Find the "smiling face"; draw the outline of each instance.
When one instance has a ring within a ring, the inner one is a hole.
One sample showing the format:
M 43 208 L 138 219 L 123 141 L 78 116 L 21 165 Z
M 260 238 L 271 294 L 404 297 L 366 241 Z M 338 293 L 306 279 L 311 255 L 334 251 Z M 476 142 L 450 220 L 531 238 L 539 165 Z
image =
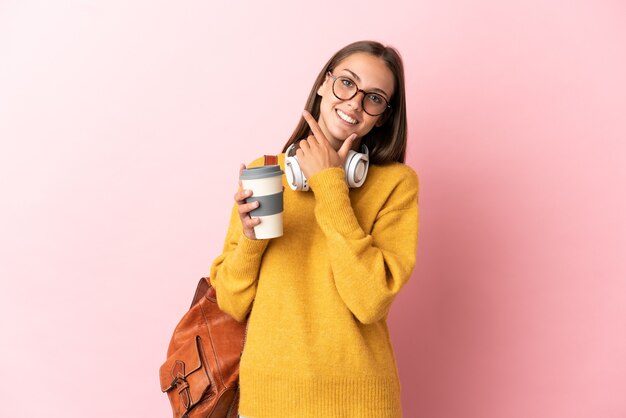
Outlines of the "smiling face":
M 372 116 L 363 110 L 363 92 L 359 92 L 352 98 L 348 100 L 341 100 L 335 96 L 332 89 L 334 80 L 327 74 L 325 80 L 316 93 L 321 96 L 319 123 L 320 127 L 335 150 L 339 149 L 346 138 L 353 133 L 358 134 L 354 149 L 358 147 L 361 138 L 368 133 L 373 127 L 378 126 L 382 123 L 384 115 Z M 347 77 L 354 81 L 360 90 L 379 94 L 390 102 L 394 91 L 394 75 L 383 60 L 371 54 L 359 52 L 351 55 L 338 63 L 336 67 L 332 70 L 332 74 L 337 77 Z

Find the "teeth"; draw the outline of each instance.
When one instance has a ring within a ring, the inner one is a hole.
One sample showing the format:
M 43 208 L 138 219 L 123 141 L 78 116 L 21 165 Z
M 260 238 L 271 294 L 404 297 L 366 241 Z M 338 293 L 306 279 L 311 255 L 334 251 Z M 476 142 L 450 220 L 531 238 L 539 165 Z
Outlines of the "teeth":
M 343 112 L 341 110 L 337 109 L 337 114 L 345 121 L 351 124 L 356 124 L 357 122 L 356 120 L 350 117 Z

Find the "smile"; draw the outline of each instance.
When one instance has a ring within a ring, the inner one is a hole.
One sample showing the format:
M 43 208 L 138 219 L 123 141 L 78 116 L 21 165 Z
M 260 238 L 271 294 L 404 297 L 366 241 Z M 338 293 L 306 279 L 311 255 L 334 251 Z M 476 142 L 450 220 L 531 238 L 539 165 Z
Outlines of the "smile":
M 354 125 L 358 123 L 357 120 L 354 119 L 349 116 L 339 109 L 336 109 L 336 112 L 341 119 L 350 124 Z

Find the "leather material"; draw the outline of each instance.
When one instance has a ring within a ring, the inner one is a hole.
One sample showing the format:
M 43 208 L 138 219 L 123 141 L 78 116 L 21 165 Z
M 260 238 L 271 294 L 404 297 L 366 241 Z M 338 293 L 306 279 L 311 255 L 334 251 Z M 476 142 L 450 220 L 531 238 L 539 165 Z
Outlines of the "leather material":
M 264 164 L 265 166 L 272 165 L 278 165 L 278 156 L 276 155 L 264 155 Z
M 173 418 L 238 418 L 239 390 L 239 364 L 245 341 L 247 329 L 247 321 L 239 322 L 218 308 L 216 292 L 208 277 L 202 277 L 198 284 L 190 308 L 176 326 L 167 351 L 167 361 L 159 368 L 161 391 L 167 394 L 172 408 Z M 264 165 L 278 165 L 278 155 L 265 155 Z
M 211 285 L 208 277 L 200 280 L 190 308 L 175 328 L 167 353 L 167 359 L 160 369 L 161 390 L 167 394 L 171 404 L 174 418 L 236 418 L 238 411 L 238 392 L 239 362 L 245 340 L 246 322 L 240 323 L 219 309 L 217 303 L 215 290 Z

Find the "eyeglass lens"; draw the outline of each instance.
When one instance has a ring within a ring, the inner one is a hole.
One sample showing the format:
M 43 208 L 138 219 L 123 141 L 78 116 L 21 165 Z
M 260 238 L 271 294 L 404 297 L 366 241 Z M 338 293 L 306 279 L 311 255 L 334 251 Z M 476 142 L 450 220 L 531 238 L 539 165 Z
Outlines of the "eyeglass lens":
M 338 77 L 334 80 L 333 87 L 333 91 L 336 97 L 342 100 L 348 100 L 354 97 L 358 91 L 358 87 L 350 78 L 344 77 Z M 365 93 L 362 102 L 363 108 L 365 112 L 373 116 L 381 115 L 387 107 L 387 100 L 382 96 L 375 93 Z

